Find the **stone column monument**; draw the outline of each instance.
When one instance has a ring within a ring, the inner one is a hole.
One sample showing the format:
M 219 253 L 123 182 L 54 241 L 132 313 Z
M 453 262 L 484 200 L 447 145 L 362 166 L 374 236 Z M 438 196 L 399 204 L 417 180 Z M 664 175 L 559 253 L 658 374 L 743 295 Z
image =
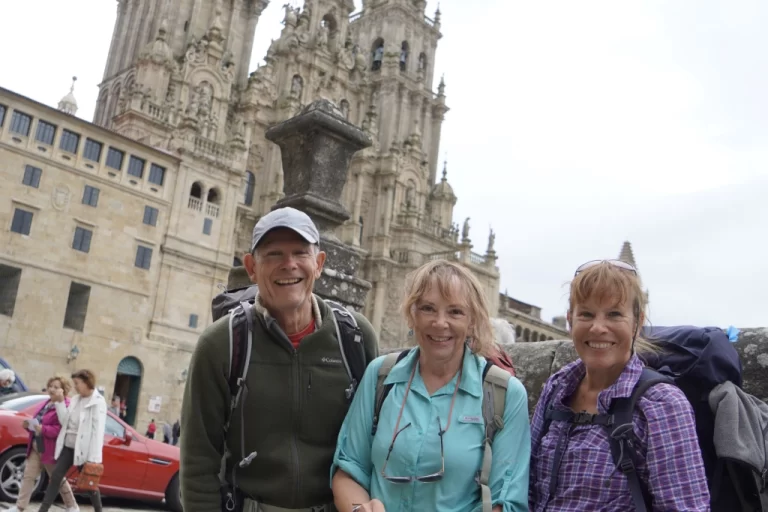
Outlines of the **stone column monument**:
M 321 247 L 327 254 L 324 272 L 315 284 L 315 292 L 321 297 L 337 301 L 355 310 L 361 311 L 371 284 L 355 276 L 361 259 L 361 254 L 358 249 L 343 243 L 335 235 L 333 231 L 351 216 L 340 202 L 342 191 L 347 179 L 351 159 L 356 152 L 371 145 L 372 141 L 367 134 L 346 120 L 340 110 L 328 100 L 317 100 L 303 109 L 298 115 L 272 127 L 266 133 L 266 138 L 281 147 L 285 197 L 274 204 L 273 209 L 289 206 L 307 213 L 317 225 L 321 235 Z

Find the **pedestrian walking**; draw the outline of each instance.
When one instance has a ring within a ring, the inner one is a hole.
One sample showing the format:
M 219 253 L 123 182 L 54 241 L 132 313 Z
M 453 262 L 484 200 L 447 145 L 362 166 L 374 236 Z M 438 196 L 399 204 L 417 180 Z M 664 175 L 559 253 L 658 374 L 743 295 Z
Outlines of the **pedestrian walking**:
M 70 402 L 68 396 L 71 386 L 69 380 L 60 376 L 54 376 L 48 380 L 46 388 L 49 398 L 40 405 L 32 420 L 23 420 L 22 427 L 30 431 L 29 440 L 27 446 L 27 456 L 22 483 L 15 506 L 10 508 L 7 512 L 18 512 L 27 509 L 37 480 L 44 469 L 51 479 L 55 465 L 56 440 L 62 428 L 57 414 L 53 398 L 61 391 L 64 397 L 64 405 L 68 406 Z M 67 479 L 62 479 L 59 492 L 63 500 L 67 512 L 77 512 L 79 508 Z
M 56 439 L 55 452 L 56 463 L 51 475 L 49 484 L 38 512 L 48 512 L 68 471 L 73 466 L 81 467 L 87 464 L 101 464 L 105 430 L 107 405 L 101 394 L 95 390 L 96 380 L 94 373 L 89 370 L 83 369 L 71 374 L 76 394 L 67 406 L 62 388 L 51 395 L 51 399 L 55 404 L 57 416 L 62 427 Z M 97 489 L 87 492 L 95 512 L 102 512 L 101 494 Z

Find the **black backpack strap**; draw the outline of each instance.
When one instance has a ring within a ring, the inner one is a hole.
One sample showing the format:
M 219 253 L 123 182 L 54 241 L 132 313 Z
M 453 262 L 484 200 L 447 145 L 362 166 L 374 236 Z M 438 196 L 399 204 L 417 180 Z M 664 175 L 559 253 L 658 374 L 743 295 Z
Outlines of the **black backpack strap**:
M 364 374 L 367 364 L 363 342 L 362 330 L 360 329 L 354 316 L 346 307 L 334 301 L 326 300 L 325 303 L 331 308 L 343 363 L 350 379 L 350 387 L 345 391 L 347 399 L 351 401 Z
M 245 400 L 248 391 L 246 379 L 249 368 L 252 348 L 253 326 L 254 319 L 253 306 L 250 302 L 243 302 L 231 311 L 229 321 L 229 345 L 230 363 L 227 377 L 230 394 L 230 407 L 223 427 L 224 433 L 224 444 L 219 477 L 225 498 L 225 506 L 229 511 L 234 509 L 236 498 L 236 472 L 237 466 L 243 468 L 248 466 L 257 454 L 255 451 L 245 456 L 245 438 L 244 415 L 240 413 L 240 436 L 241 458 L 239 463 L 233 466 L 231 474 L 231 484 L 226 478 L 227 459 L 232 455 L 228 451 L 226 442 L 233 416 L 240 402 Z
M 389 374 L 392 368 L 409 354 L 410 349 L 406 349 L 398 353 L 395 352 L 387 354 L 384 359 L 378 373 L 377 379 L 371 435 L 375 436 L 377 429 L 381 410 L 384 401 L 390 392 L 393 385 L 391 384 L 384 385 L 384 381 Z
M 647 367 L 643 371 L 630 397 L 615 399 L 611 406 L 611 412 L 614 421 L 612 425 L 606 425 L 613 459 L 617 469 L 626 475 L 636 512 L 646 512 L 652 509 L 652 499 L 646 485 L 640 478 L 637 472 L 636 456 L 638 445 L 633 426 L 633 413 L 638 401 L 650 387 L 660 383 L 670 383 L 671 379 Z

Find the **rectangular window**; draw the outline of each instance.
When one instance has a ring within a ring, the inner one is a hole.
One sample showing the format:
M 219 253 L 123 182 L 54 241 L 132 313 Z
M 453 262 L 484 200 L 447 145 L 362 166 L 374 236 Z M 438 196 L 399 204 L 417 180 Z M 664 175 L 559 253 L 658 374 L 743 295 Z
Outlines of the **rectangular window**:
M 40 181 L 42 173 L 41 169 L 30 165 L 26 165 L 23 177 L 22 184 L 28 186 L 35 188 L 39 188 Z
M 193 329 L 196 329 L 198 325 L 198 315 L 194 314 L 190 314 L 189 319 L 189 327 Z
M 41 143 L 48 145 L 53 145 L 56 130 L 56 126 L 43 120 L 39 120 L 38 122 L 36 134 L 36 140 Z
M 213 220 L 209 218 L 204 218 L 203 234 L 208 235 L 212 234 L 211 233 Z
M 7 109 L 8 108 L 4 105 L 0 104 L 0 127 L 2 127 L 4 123 L 5 116 Z
M 76 154 L 79 144 L 80 135 L 74 132 L 64 129 L 61 136 L 59 148 L 65 151 Z
M 128 169 L 127 174 L 140 178 L 142 178 L 144 169 L 145 161 L 135 156 L 131 155 L 129 159 Z
M 33 212 L 19 208 L 15 208 L 14 215 L 12 220 L 11 231 L 17 233 L 24 235 L 29 235 L 31 230 L 31 225 L 33 218 Z
M 150 206 L 145 206 L 143 222 L 144 224 L 152 226 L 156 226 L 159 212 L 158 209 Z
M 164 176 L 166 169 L 160 166 L 153 163 L 150 167 L 150 171 L 148 179 L 149 182 L 157 185 L 162 186 L 164 181 Z
M 15 307 L 22 269 L 0 264 L 0 315 L 12 317 Z
M 137 268 L 148 269 L 150 268 L 153 249 L 143 246 L 138 246 L 135 261 L 135 265 Z
M 32 117 L 22 112 L 18 111 L 14 111 L 12 117 L 10 128 L 11 132 L 24 136 L 28 136 L 30 132 Z
M 89 253 L 92 236 L 92 231 L 81 227 L 76 227 L 72 247 L 74 249 L 85 253 Z
M 124 152 L 109 146 L 106 159 L 106 166 L 110 167 L 119 171 L 122 169 L 123 162 L 124 156 Z
M 95 162 L 99 162 L 102 149 L 102 144 L 89 138 L 86 138 L 83 155 L 84 158 Z
M 100 189 L 87 185 L 86 185 L 84 189 L 84 195 L 83 193 L 82 203 L 89 206 L 96 207 L 98 204 Z
M 90 286 L 72 282 L 70 288 L 66 309 L 64 323 L 64 327 L 82 332 L 84 328 L 90 293 Z

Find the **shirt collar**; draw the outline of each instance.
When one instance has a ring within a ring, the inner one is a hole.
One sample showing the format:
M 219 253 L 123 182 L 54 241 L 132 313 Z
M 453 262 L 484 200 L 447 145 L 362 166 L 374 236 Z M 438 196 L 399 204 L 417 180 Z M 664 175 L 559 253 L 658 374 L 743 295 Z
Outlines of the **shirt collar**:
M 482 396 L 481 386 L 482 374 L 485 364 L 485 359 L 472 353 L 470 349 L 465 346 L 464 350 L 462 378 L 459 384 L 460 390 L 478 398 Z M 410 378 L 414 365 L 419 363 L 419 349 L 411 349 L 403 359 L 394 366 L 385 380 L 384 385 L 400 383 L 407 383 Z M 450 382 L 432 396 L 436 396 L 445 393 L 453 393 L 456 375 Z M 423 381 L 417 369 L 412 386 L 413 389 L 420 388 L 424 388 Z
M 598 412 L 607 413 L 613 400 L 617 398 L 627 398 L 631 396 L 632 392 L 640 377 L 644 365 L 637 355 L 633 354 L 617 380 L 610 386 L 598 394 Z M 555 397 L 555 403 L 567 408 L 569 407 L 565 402 L 576 390 L 579 384 L 586 374 L 585 364 L 579 359 L 566 366 L 559 372 L 557 381 L 558 387 Z

